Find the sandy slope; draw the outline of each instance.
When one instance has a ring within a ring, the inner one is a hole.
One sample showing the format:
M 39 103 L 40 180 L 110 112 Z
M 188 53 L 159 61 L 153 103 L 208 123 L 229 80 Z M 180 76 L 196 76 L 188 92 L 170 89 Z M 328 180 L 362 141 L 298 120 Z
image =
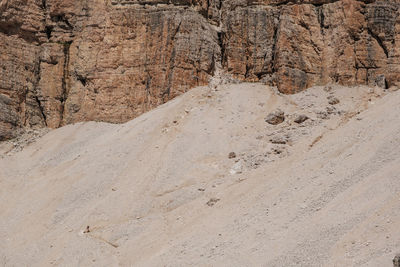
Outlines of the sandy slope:
M 400 91 L 388 93 L 361 87 L 353 88 L 335 87 L 331 90 L 317 87 L 293 96 L 282 96 L 261 84 L 220 85 L 215 91 L 206 87 L 198 88 L 126 124 L 118 125 L 90 122 L 67 126 L 50 132 L 20 151 L 13 150 L 9 143 L 2 143 L 0 149 L 0 265 L 11 266 L 308 266 L 390 266 L 394 254 L 400 250 Z M 286 121 L 278 126 L 269 125 L 264 120 L 267 114 L 279 107 L 288 115 Z M 311 118 L 300 125 L 292 122 L 298 114 L 306 114 Z M 341 102 L 334 106 L 328 104 L 328 96 L 336 96 Z M 285 140 L 286 144 L 272 144 L 270 139 Z M 227 155 L 233 151 L 238 155 L 230 160 Z M 88 225 L 91 232 L 83 233 Z

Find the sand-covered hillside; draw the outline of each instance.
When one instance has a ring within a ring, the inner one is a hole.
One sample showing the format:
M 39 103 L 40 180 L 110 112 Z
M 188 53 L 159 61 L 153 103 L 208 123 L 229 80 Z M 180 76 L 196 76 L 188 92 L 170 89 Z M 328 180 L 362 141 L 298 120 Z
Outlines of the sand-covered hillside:
M 335 86 L 315 87 L 295 95 L 282 95 L 262 84 L 226 84 L 215 87 L 199 87 L 125 124 L 112 124 L 91 122 L 69 125 L 49 132 L 35 139 L 25 136 L 0 144 L 0 266 L 391 266 L 394 255 L 400 252 L 400 92 L 366 87 L 351 88 Z M 284 112 L 284 121 L 276 125 L 269 124 L 264 118 L 278 109 Z

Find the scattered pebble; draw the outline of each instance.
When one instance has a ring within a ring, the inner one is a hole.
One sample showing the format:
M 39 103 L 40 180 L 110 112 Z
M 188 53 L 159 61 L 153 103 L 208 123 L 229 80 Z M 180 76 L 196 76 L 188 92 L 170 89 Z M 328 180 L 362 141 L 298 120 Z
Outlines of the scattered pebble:
M 90 228 L 91 227 L 87 226 L 85 231 L 82 233 L 90 233 Z
M 400 267 L 400 253 L 396 255 L 393 260 L 393 266 L 396 267 Z
M 284 122 L 285 118 L 284 113 L 282 110 L 278 109 L 275 111 L 270 113 L 265 119 L 266 122 L 272 125 L 276 125 L 281 123 Z
M 221 200 L 217 198 L 211 198 L 206 204 L 211 207 L 212 206 L 213 206 L 219 201 Z
M 308 119 L 310 119 L 305 115 L 299 115 L 295 118 L 294 122 L 300 124 L 304 122 Z
M 272 137 L 270 140 L 271 143 L 276 144 L 286 144 L 288 141 L 288 137 L 286 136 L 279 135 Z
M 236 153 L 234 152 L 230 152 L 228 156 L 229 160 L 230 159 L 236 158 Z
M 335 105 L 341 102 L 340 101 L 338 98 L 337 98 L 333 96 L 329 96 L 328 99 L 328 103 L 331 105 Z

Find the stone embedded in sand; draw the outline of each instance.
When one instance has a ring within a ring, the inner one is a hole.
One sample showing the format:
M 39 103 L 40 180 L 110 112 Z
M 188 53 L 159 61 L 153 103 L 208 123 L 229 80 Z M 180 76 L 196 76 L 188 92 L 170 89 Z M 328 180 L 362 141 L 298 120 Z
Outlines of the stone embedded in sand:
M 213 206 L 221 199 L 215 198 L 211 198 L 206 204 L 211 207 L 212 206 Z
M 277 135 L 277 136 L 272 137 L 270 140 L 271 143 L 276 144 L 285 144 L 287 143 L 289 139 L 288 136 Z
M 393 260 L 393 267 L 400 267 L 400 253 L 396 255 Z
M 229 160 L 230 159 L 236 158 L 236 153 L 234 152 L 230 152 L 228 156 Z
M 278 109 L 278 110 L 275 111 L 269 114 L 265 119 L 266 122 L 270 124 L 275 125 L 282 123 L 285 119 L 284 112 Z
M 235 174 L 241 174 L 243 171 L 243 167 L 241 162 L 239 161 L 237 161 L 232 167 L 230 170 L 230 174 L 234 175 Z
M 333 96 L 329 96 L 328 99 L 328 103 L 331 105 L 335 105 L 341 102 L 340 101 L 338 98 L 337 98 Z
M 322 119 L 329 119 L 329 115 L 327 111 L 318 111 L 316 112 L 317 118 Z
M 308 119 L 309 119 L 308 116 L 301 114 L 303 115 L 299 115 L 295 118 L 294 122 L 300 124 L 304 122 Z
M 90 226 L 87 226 L 83 233 L 90 233 Z
M 326 112 L 329 114 L 333 114 L 337 112 L 336 108 L 333 106 L 330 106 L 326 107 Z

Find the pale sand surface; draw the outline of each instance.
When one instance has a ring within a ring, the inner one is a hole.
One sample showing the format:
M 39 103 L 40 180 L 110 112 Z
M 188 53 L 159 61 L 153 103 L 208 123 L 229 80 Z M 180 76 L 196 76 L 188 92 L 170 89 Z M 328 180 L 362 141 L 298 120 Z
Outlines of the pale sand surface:
M 319 86 L 293 96 L 284 96 L 261 84 L 219 85 L 215 91 L 207 87 L 196 88 L 158 108 L 122 125 L 91 122 L 75 124 L 51 131 L 25 147 L 13 148 L 12 142 L 0 143 L 0 266 L 312 266 L 390 266 L 394 255 L 400 251 L 400 91 L 389 92 L 363 87 L 350 88 L 333 86 L 330 91 Z M 263 119 L 278 107 L 287 114 L 285 122 L 276 126 L 267 124 Z M 293 121 L 300 113 L 311 118 L 300 125 Z M 328 104 L 328 96 L 336 96 L 341 102 L 333 106 Z M 285 140 L 286 144 L 271 144 L 270 139 Z M 228 159 L 229 152 L 236 152 L 237 158 Z M 88 225 L 91 232 L 83 233 Z

